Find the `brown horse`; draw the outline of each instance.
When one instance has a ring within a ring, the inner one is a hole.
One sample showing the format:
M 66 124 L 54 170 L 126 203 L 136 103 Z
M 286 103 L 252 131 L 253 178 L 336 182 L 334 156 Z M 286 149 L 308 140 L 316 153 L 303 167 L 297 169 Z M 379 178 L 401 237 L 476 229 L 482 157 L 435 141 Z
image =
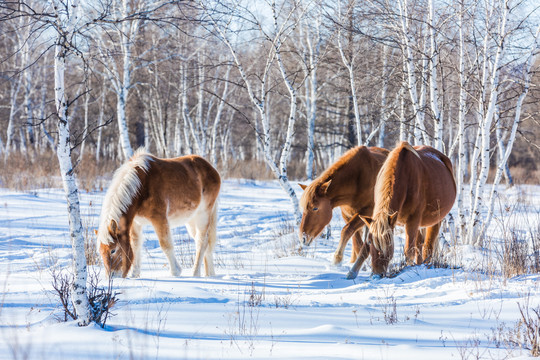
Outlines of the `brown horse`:
M 200 276 L 200 269 L 203 256 L 206 276 L 214 275 L 213 252 L 216 241 L 217 199 L 222 181 L 217 171 L 203 158 L 193 155 L 169 159 L 159 159 L 139 149 L 135 155 L 115 172 L 112 182 L 104 198 L 97 235 L 104 265 L 109 275 L 126 277 L 131 268 L 131 276 L 136 277 L 140 276 L 141 236 L 142 225 L 149 224 L 153 225 L 161 247 L 167 258 L 172 276 L 180 276 L 181 268 L 175 257 L 173 241 L 171 235 L 171 226 L 186 225 L 190 235 L 195 238 L 196 252 L 192 276 Z
M 349 227 L 361 228 L 364 224 L 360 219 L 359 215 L 371 215 L 374 207 L 374 198 L 373 189 L 375 184 L 376 176 L 389 151 L 381 148 L 360 146 L 348 151 L 308 186 L 299 184 L 304 191 L 300 200 L 300 206 L 303 212 L 299 233 L 300 239 L 305 245 L 309 245 L 323 230 L 331 221 L 333 208 L 340 207 L 342 215 L 347 224 L 343 229 L 339 245 L 335 253 L 333 263 L 337 264 L 341 263 L 346 245 L 350 236 L 344 239 L 343 235 Z M 363 244 L 360 233 L 356 233 L 353 240 L 352 263 L 358 256 L 366 258 L 369 254 L 366 247 L 365 253 L 358 254 Z M 373 256 L 373 265 L 377 267 L 377 257 Z
M 393 230 L 396 224 L 405 225 L 406 237 L 404 251 L 407 262 L 419 264 L 430 261 L 434 251 L 434 247 L 443 218 L 448 214 L 454 203 L 456 195 L 456 189 L 451 161 L 443 154 L 430 146 L 419 146 L 413 147 L 406 142 L 401 142 L 395 149 L 390 152 L 378 175 L 375 187 L 375 205 L 372 218 L 368 216 L 361 216 L 362 220 L 368 225 L 373 245 L 380 255 L 386 265 L 383 271 L 373 273 L 384 276 L 387 266 L 393 255 L 394 246 L 393 237 Z M 347 277 L 354 278 L 362 262 L 356 261 Z M 425 236 L 418 230 L 426 227 Z M 423 245 L 420 241 L 424 237 Z

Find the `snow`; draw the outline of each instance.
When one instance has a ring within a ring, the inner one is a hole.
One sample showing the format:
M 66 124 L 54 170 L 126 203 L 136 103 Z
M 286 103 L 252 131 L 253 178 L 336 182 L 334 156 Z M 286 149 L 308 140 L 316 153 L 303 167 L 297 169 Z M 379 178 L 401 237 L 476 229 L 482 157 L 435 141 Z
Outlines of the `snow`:
M 277 182 L 226 180 L 223 185 L 220 201 L 218 236 L 215 258 L 217 277 L 194 278 L 190 275 L 194 246 L 183 227 L 174 230 L 176 254 L 184 269 L 182 277 L 170 277 L 167 262 L 151 227 L 146 227 L 141 279 L 115 279 L 113 286 L 119 298 L 104 328 L 94 324 L 80 328 L 74 321 L 59 322 L 62 312 L 51 285 L 51 266 L 70 271 L 72 259 L 67 213 L 63 189 L 46 189 L 23 193 L 0 189 L 0 330 L 0 359 L 268 359 L 440 359 L 529 357 L 528 349 L 513 348 L 504 342 L 521 318 L 518 305 L 536 308 L 539 303 L 539 274 L 528 274 L 506 278 L 488 269 L 498 267 L 502 237 L 513 228 L 525 239 L 540 228 L 540 186 L 523 186 L 499 190 L 499 209 L 490 228 L 486 249 L 455 245 L 446 233 L 446 258 L 458 268 L 406 267 L 391 278 L 371 279 L 369 266 L 362 269 L 355 281 L 344 279 L 351 264 L 330 265 L 343 222 L 336 208 L 332 222 L 332 238 L 318 240 L 308 248 L 300 248 L 290 212 L 290 201 Z M 81 211 L 84 229 L 94 242 L 93 230 L 97 227 L 103 192 L 81 194 Z M 396 263 L 403 253 L 403 231 L 396 232 Z M 101 265 L 89 266 L 89 273 L 98 272 L 103 284 L 107 282 Z M 351 245 L 347 246 L 345 260 L 349 259 Z

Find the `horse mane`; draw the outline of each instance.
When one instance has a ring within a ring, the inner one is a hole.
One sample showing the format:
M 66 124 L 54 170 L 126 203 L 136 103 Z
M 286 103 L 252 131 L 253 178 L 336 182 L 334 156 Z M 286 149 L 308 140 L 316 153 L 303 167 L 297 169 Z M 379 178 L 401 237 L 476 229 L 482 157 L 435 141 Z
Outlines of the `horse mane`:
M 320 185 L 334 178 L 336 172 L 342 168 L 350 163 L 350 159 L 357 155 L 361 151 L 367 149 L 363 146 L 359 146 L 349 150 L 342 155 L 339 159 L 328 168 L 307 187 L 304 191 L 300 199 L 300 206 L 307 209 L 308 201 L 314 197 Z
M 394 215 L 395 210 L 391 211 L 390 206 L 391 201 L 394 195 L 395 176 L 398 169 L 398 162 L 404 150 L 411 152 L 420 159 L 419 155 L 416 151 L 409 143 L 402 141 L 395 149 L 391 151 L 382 166 L 378 174 L 374 190 L 375 202 L 375 207 L 373 211 L 373 222 L 370 227 L 370 231 L 374 236 L 374 238 L 379 239 L 378 243 L 374 243 L 375 247 L 385 253 L 392 240 L 390 236 L 392 231 L 389 221 L 389 217 Z
M 141 185 L 141 181 L 137 173 L 137 167 L 147 173 L 151 163 L 155 158 L 143 148 L 139 148 L 131 158 L 115 171 L 110 185 L 106 193 L 103 201 L 98 232 L 98 243 L 109 244 L 112 242 L 108 232 L 108 227 L 113 220 L 118 223 L 121 215 L 126 211 L 131 204 L 135 196 L 139 192 Z

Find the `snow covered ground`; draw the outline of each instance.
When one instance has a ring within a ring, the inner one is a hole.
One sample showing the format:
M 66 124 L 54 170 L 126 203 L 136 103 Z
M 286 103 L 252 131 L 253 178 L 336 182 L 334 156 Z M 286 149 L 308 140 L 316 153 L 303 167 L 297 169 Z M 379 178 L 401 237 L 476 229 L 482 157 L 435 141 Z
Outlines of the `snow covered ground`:
M 540 187 L 523 186 L 503 191 L 484 251 L 465 246 L 455 246 L 447 233 L 446 260 L 460 268 L 405 267 L 395 277 L 371 280 L 369 267 L 363 269 L 355 281 L 345 279 L 349 263 L 336 267 L 330 264 L 344 222 L 335 210 L 330 239 L 320 239 L 309 248 L 300 249 L 289 212 L 290 203 L 276 182 L 224 181 L 220 199 L 219 242 L 215 255 L 217 277 L 195 279 L 189 275 L 194 246 L 183 227 L 175 230 L 176 253 L 184 269 L 180 278 L 170 277 L 165 257 L 151 228 L 145 228 L 146 239 L 140 279 L 116 279 L 113 285 L 120 298 L 104 328 L 94 325 L 79 328 L 75 322 L 59 322 L 62 312 L 51 285 L 51 267 L 70 269 L 71 251 L 63 190 L 47 189 L 24 193 L 0 190 L 0 359 L 237 359 L 241 358 L 322 359 L 478 359 L 527 358 L 531 353 L 517 345 L 527 343 L 516 337 L 516 324 L 521 318 L 518 304 L 531 313 L 540 304 L 539 274 L 505 277 L 499 275 L 503 238 L 513 233 L 525 240 L 538 235 L 540 215 Z M 97 225 L 103 192 L 81 194 L 83 223 L 91 235 Z M 397 231 L 396 262 L 403 251 L 403 233 Z M 106 281 L 101 265 L 89 266 L 90 273 L 98 272 L 104 285 Z M 348 260 L 351 248 L 349 244 L 344 258 Z

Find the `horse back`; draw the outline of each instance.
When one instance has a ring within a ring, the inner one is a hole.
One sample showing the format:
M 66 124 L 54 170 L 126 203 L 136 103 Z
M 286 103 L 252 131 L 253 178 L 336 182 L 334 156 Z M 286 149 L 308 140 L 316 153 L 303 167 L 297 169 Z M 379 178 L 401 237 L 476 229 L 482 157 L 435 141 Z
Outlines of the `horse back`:
M 198 155 L 190 155 L 169 159 L 162 159 L 153 157 L 148 170 L 146 172 L 138 170 L 142 185 L 141 190 L 141 204 L 140 215 L 147 217 L 154 213 L 166 210 L 170 213 L 187 214 L 191 213 L 197 209 L 203 200 L 210 209 L 216 201 L 220 190 L 221 180 L 218 171 L 207 161 Z

